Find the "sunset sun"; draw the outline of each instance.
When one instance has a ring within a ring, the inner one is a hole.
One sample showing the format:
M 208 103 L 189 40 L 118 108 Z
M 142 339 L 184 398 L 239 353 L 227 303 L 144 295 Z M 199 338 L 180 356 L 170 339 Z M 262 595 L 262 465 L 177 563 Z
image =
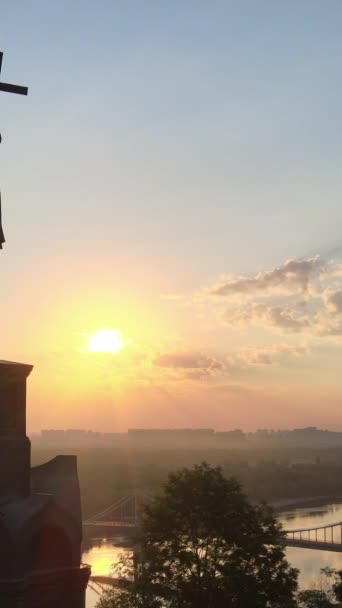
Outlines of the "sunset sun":
M 115 354 L 124 348 L 124 344 L 121 331 L 117 329 L 102 329 L 94 332 L 89 338 L 87 344 L 87 348 L 90 352 L 99 353 L 106 353 Z

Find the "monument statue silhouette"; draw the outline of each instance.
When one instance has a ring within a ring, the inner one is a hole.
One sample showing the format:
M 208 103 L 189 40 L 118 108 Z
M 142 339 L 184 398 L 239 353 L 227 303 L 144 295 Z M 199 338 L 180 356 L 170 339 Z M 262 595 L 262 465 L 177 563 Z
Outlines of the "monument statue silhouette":
M 85 595 L 90 573 L 90 567 L 81 565 L 82 518 L 76 456 L 58 456 L 51 461 L 34 468 L 30 468 L 30 442 L 26 434 L 26 381 L 33 368 L 29 365 L 0 360 L 0 608 L 85 608 Z M 0 82 L 0 90 L 27 95 L 27 88 Z M 0 247 L 4 240 L 0 222 Z M 2 52 L 0 58 L 1 69 Z

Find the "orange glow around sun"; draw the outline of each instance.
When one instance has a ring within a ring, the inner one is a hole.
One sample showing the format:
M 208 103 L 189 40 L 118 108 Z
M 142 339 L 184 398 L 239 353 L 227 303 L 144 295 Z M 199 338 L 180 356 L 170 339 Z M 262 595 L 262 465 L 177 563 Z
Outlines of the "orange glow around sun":
M 115 354 L 124 348 L 124 343 L 121 331 L 117 329 L 99 329 L 92 334 L 89 338 L 87 343 L 87 347 L 88 351 L 96 353 L 106 353 Z

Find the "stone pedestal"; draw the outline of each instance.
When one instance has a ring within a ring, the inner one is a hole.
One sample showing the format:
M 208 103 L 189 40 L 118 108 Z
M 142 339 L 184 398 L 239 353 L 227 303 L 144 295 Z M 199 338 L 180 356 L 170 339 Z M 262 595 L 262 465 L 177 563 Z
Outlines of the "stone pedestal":
M 0 592 L 0 608 L 85 608 L 85 593 L 90 574 L 90 567 L 80 565 L 82 532 L 80 497 L 76 458 L 72 456 L 59 456 L 40 467 L 30 468 L 30 442 L 26 435 L 26 380 L 33 366 L 0 361 Z
M 24 579 L 13 579 L 11 580 L 0 580 L 0 590 L 1 606 L 8 608 L 23 608 L 25 604 L 26 584 Z
M 32 370 L 32 366 L 0 361 L 0 505 L 10 500 L 22 499 L 30 495 L 30 442 L 26 435 L 26 379 Z

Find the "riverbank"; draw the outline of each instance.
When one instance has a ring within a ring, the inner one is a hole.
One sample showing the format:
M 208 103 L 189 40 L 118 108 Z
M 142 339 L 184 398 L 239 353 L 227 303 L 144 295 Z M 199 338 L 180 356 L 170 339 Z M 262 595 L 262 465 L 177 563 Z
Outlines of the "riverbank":
M 323 495 L 321 496 L 316 496 L 303 498 L 293 499 L 283 499 L 276 501 L 271 501 L 268 503 L 273 509 L 276 513 L 280 513 L 298 508 L 306 508 L 324 506 L 328 504 L 342 504 L 342 495 Z

